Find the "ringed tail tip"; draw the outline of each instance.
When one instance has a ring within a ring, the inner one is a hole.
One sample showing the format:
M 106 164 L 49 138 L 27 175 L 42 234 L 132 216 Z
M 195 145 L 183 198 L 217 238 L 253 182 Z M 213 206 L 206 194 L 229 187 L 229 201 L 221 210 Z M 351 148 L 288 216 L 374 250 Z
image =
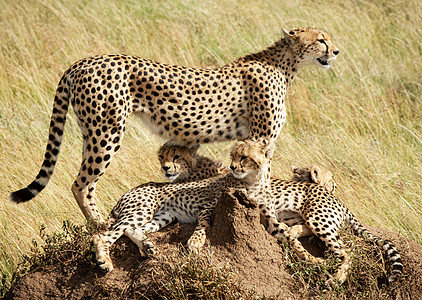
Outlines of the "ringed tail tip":
M 9 200 L 13 202 L 18 203 L 26 202 L 30 200 L 36 196 L 31 191 L 31 190 L 26 187 L 20 190 L 13 192 L 9 195 Z

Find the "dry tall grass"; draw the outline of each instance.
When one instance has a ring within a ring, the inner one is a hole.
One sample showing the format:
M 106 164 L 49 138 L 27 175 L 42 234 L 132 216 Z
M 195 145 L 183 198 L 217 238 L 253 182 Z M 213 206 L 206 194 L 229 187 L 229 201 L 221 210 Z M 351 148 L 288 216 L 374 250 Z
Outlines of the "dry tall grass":
M 28 184 L 38 172 L 44 153 L 54 91 L 62 72 L 74 61 L 90 55 L 104 53 L 124 53 L 155 59 L 163 62 L 193 66 L 221 65 L 243 55 L 266 47 L 281 36 L 281 28 L 311 26 L 329 30 L 341 51 L 338 59 L 327 72 L 313 67 L 303 70 L 293 84 L 288 97 L 288 121 L 278 141 L 273 174 L 284 179 L 290 176 L 290 165 L 323 164 L 332 170 L 339 184 L 338 194 L 362 222 L 397 232 L 422 243 L 422 98 L 422 67 L 421 26 L 422 4 L 419 0 L 283 1 L 268 0 L 248 1 L 193 1 L 189 0 L 137 1 L 65 1 L 61 0 L 19 1 L 0 0 L 0 165 L 3 175 L 0 180 L 0 270 L 7 278 L 23 253 L 27 253 L 32 239 L 37 237 L 42 223 L 50 230 L 59 229 L 63 220 L 85 221 L 69 189 L 79 168 L 81 153 L 81 136 L 72 111 L 66 126 L 64 141 L 55 173 L 47 188 L 35 199 L 27 204 L 16 205 L 6 200 L 9 193 Z M 162 179 L 154 153 L 162 142 L 145 130 L 136 118 L 131 118 L 122 148 L 98 186 L 97 196 L 101 211 L 105 216 L 122 193 L 142 182 Z M 203 153 L 228 161 L 229 144 L 216 144 L 202 148 Z

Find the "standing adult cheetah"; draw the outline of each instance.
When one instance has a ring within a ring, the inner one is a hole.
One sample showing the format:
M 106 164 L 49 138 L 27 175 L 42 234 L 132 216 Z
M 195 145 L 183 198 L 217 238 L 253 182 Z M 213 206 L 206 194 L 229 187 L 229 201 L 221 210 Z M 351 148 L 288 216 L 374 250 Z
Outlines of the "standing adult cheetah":
M 317 65 L 327 69 L 340 51 L 333 45 L 330 34 L 321 30 L 310 28 L 298 28 L 284 33 L 284 37 L 268 48 L 260 52 L 247 55 L 221 67 L 202 69 L 163 64 L 146 59 L 124 55 L 103 55 L 82 59 L 71 66 L 64 74 L 59 82 L 54 101 L 45 158 L 38 175 L 27 187 L 10 194 L 10 199 L 15 202 L 24 202 L 33 198 L 44 189 L 53 173 L 62 140 L 66 116 L 70 104 L 73 106 L 83 138 L 83 158 L 79 173 L 72 187 L 72 191 L 85 217 L 96 222 L 103 222 L 94 199 L 96 185 L 120 147 L 125 130 L 126 120 L 132 112 L 137 115 L 157 134 L 180 145 L 192 145 L 210 142 L 263 137 L 272 141 L 276 139 L 286 119 L 284 100 L 287 89 L 300 69 L 307 65 Z

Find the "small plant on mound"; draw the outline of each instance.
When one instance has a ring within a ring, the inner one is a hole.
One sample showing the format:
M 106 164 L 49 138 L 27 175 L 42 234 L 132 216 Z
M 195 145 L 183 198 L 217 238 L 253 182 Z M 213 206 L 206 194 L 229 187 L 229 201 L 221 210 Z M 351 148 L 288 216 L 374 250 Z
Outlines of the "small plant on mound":
M 41 226 L 40 232 L 40 236 L 43 242 L 40 246 L 35 240 L 32 241 L 31 252 L 29 255 L 23 255 L 22 261 L 13 276 L 12 283 L 30 271 L 40 266 L 52 265 L 58 263 L 68 265 L 72 262 L 77 261 L 82 261 L 90 263 L 95 262 L 95 253 L 92 242 L 92 235 L 98 229 L 85 225 L 76 225 L 69 221 L 65 220 L 62 227 L 63 231 L 57 232 L 47 233 L 45 226 Z
M 216 266 L 212 261 L 212 251 L 208 248 L 202 250 L 200 254 L 189 253 L 182 247 L 178 247 L 178 249 L 164 254 L 157 255 L 158 263 L 153 270 L 153 274 L 151 298 L 157 299 L 245 299 L 252 298 L 257 295 L 252 291 L 245 292 L 236 280 L 235 275 L 228 265 Z
M 351 260 L 351 265 L 347 280 L 341 285 L 328 286 L 326 282 L 330 279 L 335 272 L 339 262 L 339 259 L 335 257 L 331 251 L 325 250 L 325 264 L 309 264 L 297 258 L 292 251 L 287 250 L 288 261 L 287 265 L 294 279 L 298 292 L 304 296 L 321 298 L 326 299 L 348 299 L 353 298 L 376 299 L 392 297 L 395 293 L 393 287 L 386 286 L 386 277 L 387 272 L 384 267 L 385 263 L 383 257 L 381 249 L 367 242 L 361 238 L 354 236 L 349 229 L 343 229 L 339 234 L 345 245 L 350 252 Z M 317 239 L 315 236 L 310 239 Z

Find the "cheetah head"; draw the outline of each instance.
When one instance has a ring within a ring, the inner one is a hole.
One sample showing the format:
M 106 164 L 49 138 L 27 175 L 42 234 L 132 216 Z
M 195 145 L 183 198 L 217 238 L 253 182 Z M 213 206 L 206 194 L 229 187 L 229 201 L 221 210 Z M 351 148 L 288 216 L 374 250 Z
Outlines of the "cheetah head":
M 334 45 L 330 34 L 322 30 L 311 28 L 297 28 L 290 31 L 287 31 L 283 29 L 285 41 L 289 44 L 292 50 L 298 58 L 299 65 L 309 65 L 314 64 L 324 68 L 329 68 L 331 61 L 335 60 L 340 51 Z
M 196 153 L 199 147 L 199 146 L 188 147 L 176 145 L 170 142 L 166 142 L 163 146 L 161 146 L 158 152 L 158 156 L 163 174 L 168 180 L 173 181 L 177 179 L 183 180 L 187 178 L 190 174 L 192 169 L 196 164 Z
M 328 192 L 334 193 L 337 185 L 333 178 L 333 174 L 329 170 L 324 167 L 316 165 L 309 165 L 311 166 L 301 167 L 292 166 L 293 177 L 292 178 L 293 181 L 301 181 L 315 183 L 324 187 Z
M 268 140 L 259 140 L 257 141 L 248 140 L 244 141 L 239 141 L 235 146 L 231 153 L 231 163 L 230 168 L 234 177 L 242 180 L 246 182 L 253 182 L 257 177 L 261 175 L 264 170 L 269 167 L 269 163 L 271 159 L 273 151 L 273 147 L 269 144 Z

